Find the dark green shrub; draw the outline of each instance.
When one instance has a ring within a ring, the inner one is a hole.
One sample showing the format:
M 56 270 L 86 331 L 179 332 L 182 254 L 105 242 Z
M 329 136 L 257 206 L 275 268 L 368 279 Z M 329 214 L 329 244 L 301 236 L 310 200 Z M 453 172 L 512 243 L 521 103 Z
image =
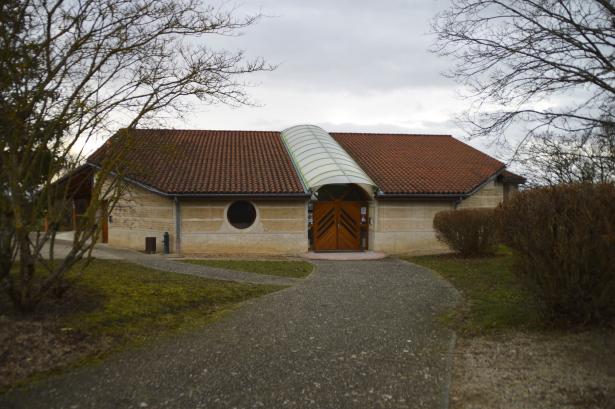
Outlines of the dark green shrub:
M 543 308 L 547 319 L 569 324 L 584 324 L 604 322 L 612 319 L 615 313 L 615 184 L 571 184 L 551 187 L 537 188 L 516 194 L 498 210 L 499 231 L 504 242 L 515 251 L 516 257 L 515 273 Z
M 462 257 L 481 256 L 488 255 L 494 253 L 497 244 L 496 233 L 497 232 L 493 209 L 464 209 L 460 210 L 443 211 L 436 214 L 433 223 L 437 238 L 448 246 L 452 250 L 458 252 Z

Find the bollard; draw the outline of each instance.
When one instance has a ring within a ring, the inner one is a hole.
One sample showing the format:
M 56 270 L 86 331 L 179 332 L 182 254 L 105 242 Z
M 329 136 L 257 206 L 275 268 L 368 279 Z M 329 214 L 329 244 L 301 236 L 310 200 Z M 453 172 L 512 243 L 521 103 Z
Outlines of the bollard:
M 170 237 L 168 232 L 164 232 L 163 237 L 163 250 L 164 254 L 169 254 L 170 252 Z

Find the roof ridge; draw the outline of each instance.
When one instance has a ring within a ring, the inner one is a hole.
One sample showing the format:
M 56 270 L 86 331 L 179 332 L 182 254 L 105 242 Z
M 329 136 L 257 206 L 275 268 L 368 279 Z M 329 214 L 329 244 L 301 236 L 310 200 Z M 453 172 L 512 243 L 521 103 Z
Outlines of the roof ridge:
M 389 132 L 347 132 L 330 132 L 330 134 L 334 134 L 357 135 L 372 135 L 395 136 L 410 136 L 414 137 L 417 136 L 440 137 L 446 137 L 455 138 L 450 134 L 431 134 L 411 133 Z
M 132 128 L 129 130 L 144 131 L 168 131 L 183 132 L 187 131 L 192 132 L 233 132 L 256 133 L 281 133 L 281 131 L 273 130 L 251 130 L 229 129 L 215 129 L 177 128 L 142 128 Z M 121 128 L 118 130 L 125 130 L 129 128 Z
M 219 132 L 264 133 L 281 133 L 281 130 L 257 130 L 235 129 L 213 129 L 191 128 L 149 128 L 137 127 L 130 130 L 143 131 L 169 131 L 186 132 Z M 334 134 L 359 135 L 379 135 L 402 136 L 406 136 L 415 137 L 419 136 L 438 137 L 447 137 L 454 138 L 453 134 L 419 133 L 384 132 L 362 132 L 340 131 L 335 131 L 329 132 L 327 133 Z M 118 130 L 124 130 L 128 128 L 121 128 Z

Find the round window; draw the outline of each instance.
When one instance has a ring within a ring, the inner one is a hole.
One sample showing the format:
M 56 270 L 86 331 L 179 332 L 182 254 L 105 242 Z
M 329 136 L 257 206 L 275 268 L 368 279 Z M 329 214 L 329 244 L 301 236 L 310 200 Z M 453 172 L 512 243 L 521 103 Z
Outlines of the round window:
M 254 222 L 256 218 L 256 210 L 254 206 L 250 203 L 246 201 L 236 201 L 228 208 L 227 213 L 227 218 L 230 224 L 236 228 L 240 229 L 244 229 L 250 227 Z

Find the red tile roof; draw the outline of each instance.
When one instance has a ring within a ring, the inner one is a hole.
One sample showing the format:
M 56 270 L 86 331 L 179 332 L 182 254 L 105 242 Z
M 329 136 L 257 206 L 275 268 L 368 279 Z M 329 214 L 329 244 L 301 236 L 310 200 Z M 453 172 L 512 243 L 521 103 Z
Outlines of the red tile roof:
M 282 141 L 280 132 L 250 131 L 236 131 L 135 129 L 129 132 L 130 138 L 120 137 L 125 134 L 120 131 L 88 159 L 90 163 L 98 164 L 111 148 L 124 152 L 123 163 L 128 164 L 124 174 L 132 179 L 167 194 L 234 194 L 305 195 L 300 178 Z M 448 135 L 377 134 L 359 133 L 330 133 L 348 152 L 372 179 L 384 194 L 414 195 L 445 194 L 455 195 L 468 193 L 504 168 L 504 164 Z
M 242 193 L 249 194 L 304 194 L 304 189 L 278 132 L 189 130 L 136 129 L 129 131 L 129 139 L 121 139 L 120 135 L 126 135 L 120 131 L 90 157 L 89 162 L 99 165 L 108 151 L 124 144 L 122 163 L 127 163 L 126 176 L 146 185 L 168 194 L 195 194 L 199 193 L 232 194 Z
M 385 194 L 459 194 L 468 193 L 504 167 L 503 163 L 448 135 L 373 134 L 359 133 L 331 133 L 332 137 L 350 154 Z

